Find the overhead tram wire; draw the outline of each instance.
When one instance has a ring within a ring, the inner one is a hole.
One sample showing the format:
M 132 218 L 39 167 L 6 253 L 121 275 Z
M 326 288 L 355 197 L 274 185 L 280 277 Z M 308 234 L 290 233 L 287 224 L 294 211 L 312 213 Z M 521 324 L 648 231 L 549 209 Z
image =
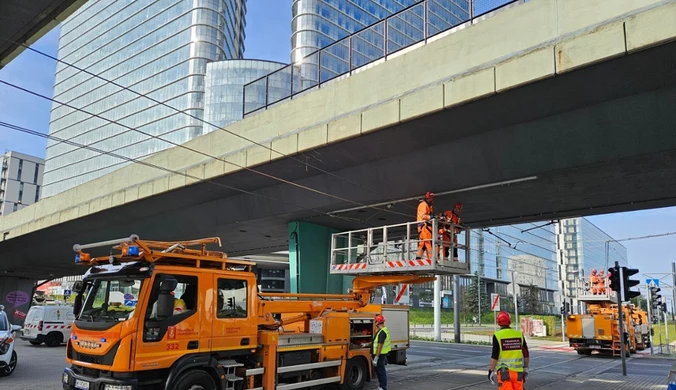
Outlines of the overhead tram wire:
M 344 181 L 350 184 L 363 189 L 376 195 L 383 196 L 379 192 L 345 178 L 341 176 L 323 169 L 290 155 L 277 151 L 271 147 L 224 128 L 215 125 L 189 113 L 178 109 L 158 100 L 139 92 L 133 90 L 120 84 L 88 71 L 68 62 L 62 60 L 29 46 L 24 43 L 18 42 L 5 38 L 0 38 L 11 43 L 20 45 L 29 50 L 46 57 L 54 60 L 67 66 L 97 78 L 105 82 L 113 85 L 135 94 L 139 96 L 144 97 L 155 103 L 159 104 L 210 126 L 258 146 L 262 147 L 270 151 L 292 160 L 323 173 Z M 416 208 L 404 202 L 403 204 L 410 208 Z M 390 199 L 393 204 L 397 203 L 395 199 Z
M 357 222 L 361 223 L 361 221 L 356 219 L 344 217 L 335 216 L 329 213 L 312 208 L 310 208 L 265 195 L 220 183 L 214 181 L 209 179 L 203 179 L 183 172 L 177 171 L 164 167 L 133 158 L 120 155 L 112 152 L 108 152 L 103 150 L 51 135 L 45 134 L 38 131 L 22 127 L 6 122 L 0 121 L 0 126 L 8 129 L 43 138 L 63 142 L 69 145 L 93 151 L 98 153 L 107 155 L 124 160 L 136 163 L 163 171 L 169 173 L 177 174 L 196 181 L 196 183 L 203 182 L 227 189 L 285 204 L 291 206 L 325 216 L 342 219 L 351 222 Z
M 117 121 L 103 117 L 101 115 L 92 113 L 86 110 L 78 108 L 66 103 L 63 103 L 55 99 L 3 80 L 0 80 L 0 83 L 27 93 L 62 105 L 117 125 L 132 131 L 135 131 L 148 137 L 162 141 L 174 146 L 196 153 L 214 160 L 220 161 L 274 180 L 299 188 L 345 202 L 377 210 L 408 217 L 410 215 L 392 210 L 369 206 L 360 202 L 348 199 L 306 186 L 269 174 L 226 160 L 175 142 L 167 140 L 162 138 L 120 123 Z

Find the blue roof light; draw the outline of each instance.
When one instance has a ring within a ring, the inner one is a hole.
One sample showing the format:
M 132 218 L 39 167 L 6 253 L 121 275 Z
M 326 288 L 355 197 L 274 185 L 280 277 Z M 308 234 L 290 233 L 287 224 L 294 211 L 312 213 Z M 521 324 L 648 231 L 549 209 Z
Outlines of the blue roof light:
M 130 256 L 138 256 L 139 254 L 139 247 L 137 246 L 129 246 L 127 250 L 127 255 Z
M 75 259 L 75 263 L 79 263 L 81 261 L 80 258 L 80 254 L 78 254 L 80 253 L 76 254 Z

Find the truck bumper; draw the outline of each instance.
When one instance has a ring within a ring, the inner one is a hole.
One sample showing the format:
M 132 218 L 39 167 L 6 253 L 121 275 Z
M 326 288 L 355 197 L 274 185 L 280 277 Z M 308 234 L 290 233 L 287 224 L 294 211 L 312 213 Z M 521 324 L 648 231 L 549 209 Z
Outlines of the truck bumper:
M 121 386 L 121 390 L 140 390 L 136 379 L 123 380 L 110 378 L 97 378 L 77 373 L 70 368 L 65 368 L 62 377 L 63 390 L 105 390 L 105 385 L 112 385 Z

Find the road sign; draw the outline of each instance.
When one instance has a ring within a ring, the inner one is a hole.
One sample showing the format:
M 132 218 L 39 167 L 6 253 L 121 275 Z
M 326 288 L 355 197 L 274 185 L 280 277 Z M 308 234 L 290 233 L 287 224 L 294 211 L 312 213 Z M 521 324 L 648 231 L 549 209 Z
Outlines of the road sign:
M 659 279 L 646 279 L 646 283 L 648 287 L 659 287 Z
M 399 305 L 409 305 L 409 284 L 399 284 L 396 293 L 395 297 L 394 304 Z
M 65 290 L 64 289 L 63 294 L 65 300 L 69 299 L 69 298 L 71 295 L 71 290 Z
M 492 293 L 491 296 L 491 310 L 494 311 L 499 311 L 500 309 L 499 301 L 500 297 L 500 295 L 495 293 Z

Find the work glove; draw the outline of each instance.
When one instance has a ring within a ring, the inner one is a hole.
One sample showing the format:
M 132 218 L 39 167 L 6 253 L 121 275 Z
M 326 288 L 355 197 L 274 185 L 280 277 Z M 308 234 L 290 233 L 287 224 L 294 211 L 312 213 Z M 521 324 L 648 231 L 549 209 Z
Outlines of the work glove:
M 529 374 L 528 369 L 529 368 L 524 368 L 523 375 L 524 379 L 524 383 L 527 379 Z
M 495 385 L 496 384 L 497 376 L 496 372 L 489 370 L 488 371 L 488 378 L 491 383 L 491 384 Z
M 375 356 L 372 361 L 373 365 L 376 366 L 379 358 L 378 356 Z

